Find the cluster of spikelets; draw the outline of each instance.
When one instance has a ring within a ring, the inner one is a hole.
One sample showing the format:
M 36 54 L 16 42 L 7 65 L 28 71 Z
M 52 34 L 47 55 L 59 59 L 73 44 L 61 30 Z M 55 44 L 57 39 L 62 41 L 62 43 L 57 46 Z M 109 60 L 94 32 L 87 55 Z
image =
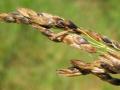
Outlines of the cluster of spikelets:
M 0 21 L 1 21 L 9 23 L 13 23 L 24 24 L 29 25 L 38 30 L 44 35 L 54 42 L 62 42 L 78 49 L 83 50 L 87 52 L 92 54 L 97 53 L 99 53 L 99 56 L 97 60 L 96 60 L 92 63 L 86 63 L 80 60 L 72 60 L 71 62 L 72 66 L 68 68 L 59 70 L 57 72 L 62 75 L 67 76 L 75 76 L 91 74 L 95 75 L 101 79 L 114 85 L 120 85 L 120 79 L 112 77 L 110 74 L 119 74 L 120 72 L 120 55 L 119 53 L 120 49 L 120 45 L 119 43 L 112 40 L 111 40 L 105 36 L 103 36 L 95 32 L 89 31 L 91 30 L 86 30 L 82 28 L 77 27 L 72 21 L 68 20 L 64 20 L 63 18 L 49 14 L 45 13 L 38 13 L 32 10 L 23 8 L 21 8 L 16 11 L 11 13 L 1 13 L 0 16 Z M 59 33 L 56 33 L 51 29 L 54 28 L 61 30 Z

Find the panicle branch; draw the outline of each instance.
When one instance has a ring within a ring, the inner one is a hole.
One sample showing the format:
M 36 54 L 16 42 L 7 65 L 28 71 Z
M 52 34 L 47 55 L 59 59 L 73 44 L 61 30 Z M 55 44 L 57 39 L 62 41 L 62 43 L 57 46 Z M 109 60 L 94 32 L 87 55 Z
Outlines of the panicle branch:
M 119 74 L 120 72 L 120 57 L 119 53 L 120 49 L 120 44 L 117 42 L 99 34 L 95 32 L 81 28 L 76 25 L 71 21 L 70 20 L 66 20 L 58 16 L 53 15 L 46 13 L 39 13 L 34 11 L 30 9 L 22 8 L 21 8 L 17 10 L 17 11 L 9 13 L 0 13 L 0 21 L 8 23 L 13 23 L 24 24 L 29 25 L 38 30 L 45 36 L 49 39 L 55 42 L 61 42 L 69 45 L 78 49 L 83 50 L 89 53 L 100 53 L 100 55 L 97 60 L 92 63 L 86 63 L 80 60 L 72 60 L 71 62 L 72 66 L 66 69 L 62 69 L 57 71 L 60 75 L 69 76 L 75 76 L 92 74 L 98 77 L 102 80 L 110 83 L 114 85 L 120 85 L 120 79 L 114 78 L 109 74 Z M 54 33 L 56 32 L 52 30 L 53 28 L 61 30 L 59 33 Z

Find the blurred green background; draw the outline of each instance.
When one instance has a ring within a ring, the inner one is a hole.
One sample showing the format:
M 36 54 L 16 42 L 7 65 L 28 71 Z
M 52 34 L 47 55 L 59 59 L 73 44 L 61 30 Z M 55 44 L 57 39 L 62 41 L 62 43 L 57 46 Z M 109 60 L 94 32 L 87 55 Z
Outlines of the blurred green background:
M 76 77 L 70 78 L 58 76 L 56 73 L 56 70 L 63 67 L 68 66 L 70 59 L 82 59 L 87 62 L 92 61 L 96 58 L 91 55 L 81 51 L 79 51 L 66 45 L 57 43 L 50 41 L 40 33 L 29 26 L 23 25 L 14 24 L 0 23 L 0 90 L 120 90 L 120 87 L 113 86 L 107 83 L 102 81 L 96 77 L 92 75 Z M 15 8 L 23 7 L 30 8 L 36 11 L 41 12 L 45 12 L 60 16 L 64 18 L 69 19 L 76 23 L 78 26 L 93 30 L 116 40 L 120 41 L 120 1 L 118 0 L 0 0 L 0 12 L 9 12 L 14 11 L 17 9 Z

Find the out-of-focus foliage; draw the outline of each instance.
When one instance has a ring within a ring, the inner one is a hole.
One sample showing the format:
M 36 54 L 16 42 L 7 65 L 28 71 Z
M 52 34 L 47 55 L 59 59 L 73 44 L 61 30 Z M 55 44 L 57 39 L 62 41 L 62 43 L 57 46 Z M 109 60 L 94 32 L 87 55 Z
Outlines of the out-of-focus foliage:
M 82 59 L 87 61 L 85 62 L 89 62 L 96 58 L 90 55 L 88 53 L 86 58 L 86 53 L 82 52 L 70 47 L 63 44 L 55 43 L 54 43 L 43 36 L 37 31 L 25 25 L 10 24 L 4 23 L 0 23 L 0 90 L 89 90 L 119 90 L 119 87 L 116 87 L 104 82 L 103 82 L 97 78 L 91 75 L 86 77 L 84 76 L 72 78 L 61 77 L 57 75 L 56 74 L 56 69 L 60 68 L 68 64 L 69 60 L 73 58 L 74 59 Z M 78 26 L 93 30 L 100 33 L 108 36 L 116 40 L 120 41 L 120 29 L 119 31 L 120 25 L 119 26 L 120 20 L 120 9 L 119 0 L 0 0 L 0 12 L 10 12 L 16 9 L 16 8 L 23 7 L 30 8 L 36 11 L 45 12 L 46 12 L 60 16 L 71 20 L 75 22 Z

